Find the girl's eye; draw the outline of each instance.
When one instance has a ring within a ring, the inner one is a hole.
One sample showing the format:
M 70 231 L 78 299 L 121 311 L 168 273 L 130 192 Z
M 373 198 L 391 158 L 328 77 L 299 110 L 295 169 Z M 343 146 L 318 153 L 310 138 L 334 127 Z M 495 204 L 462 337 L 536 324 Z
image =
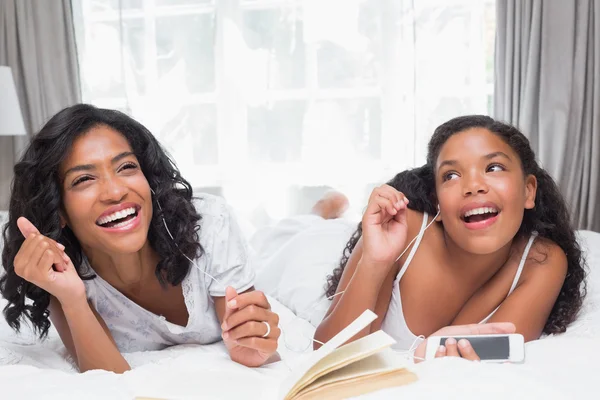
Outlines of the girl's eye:
M 444 182 L 448 180 L 458 178 L 458 174 L 455 172 L 451 171 L 446 173 L 443 175 L 443 180 Z
M 495 172 L 504 171 L 505 169 L 502 165 L 498 164 L 493 164 L 489 166 L 488 165 L 487 172 Z

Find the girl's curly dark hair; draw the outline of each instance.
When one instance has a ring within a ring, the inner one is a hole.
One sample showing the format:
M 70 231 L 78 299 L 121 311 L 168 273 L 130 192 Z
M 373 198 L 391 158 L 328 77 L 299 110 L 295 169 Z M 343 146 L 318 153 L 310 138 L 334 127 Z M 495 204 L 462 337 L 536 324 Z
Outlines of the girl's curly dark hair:
M 204 252 L 199 242 L 200 216 L 193 205 L 192 188 L 182 176 L 170 157 L 151 133 L 141 124 L 121 112 L 80 104 L 62 110 L 49 120 L 41 130 L 32 139 L 20 161 L 15 165 L 9 209 L 9 219 L 3 230 L 4 247 L 1 260 L 6 273 L 0 278 L 0 291 L 9 304 L 3 309 L 6 320 L 14 330 L 19 331 L 23 317 L 28 319 L 41 338 L 46 336 L 50 327 L 48 306 L 50 301 L 50 294 L 15 274 L 13 261 L 24 240 L 17 226 L 16 220 L 23 215 L 28 219 L 45 235 L 64 245 L 65 251 L 71 259 L 82 279 L 92 279 L 96 276 L 85 272 L 82 266 L 83 256 L 81 246 L 69 227 L 61 228 L 62 193 L 58 167 L 69 152 L 75 139 L 98 126 L 107 126 L 122 134 L 126 138 L 139 162 L 140 167 L 154 192 L 153 201 L 161 204 L 162 210 L 155 205 L 148 235 L 149 244 L 161 256 L 155 272 L 161 284 L 180 284 L 189 271 L 190 263 L 184 255 L 192 259 L 202 256 Z M 162 221 L 164 217 L 174 238 L 169 237 Z
M 563 285 L 544 328 L 543 332 L 549 334 L 562 333 L 577 316 L 586 293 L 586 286 L 585 282 L 586 270 L 585 260 L 570 222 L 570 218 L 566 204 L 556 184 L 547 172 L 539 166 L 527 138 L 515 127 L 499 122 L 487 116 L 474 115 L 455 118 L 443 124 L 436 129 L 428 145 L 427 163 L 421 167 L 401 172 L 387 183 L 404 194 L 409 200 L 408 208 L 421 212 L 427 212 L 433 216 L 436 212 L 436 203 L 434 167 L 442 147 L 449 138 L 455 134 L 473 128 L 484 128 L 500 137 L 518 154 L 525 175 L 535 175 L 538 183 L 534 209 L 525 210 L 523 220 L 516 237 L 527 238 L 536 230 L 540 237 L 546 238 L 557 244 L 565 252 L 568 263 L 568 269 Z M 362 234 L 362 228 L 360 223 L 343 251 L 339 265 L 327 279 L 328 283 L 326 293 L 329 298 L 335 294 L 344 269 L 353 250 Z

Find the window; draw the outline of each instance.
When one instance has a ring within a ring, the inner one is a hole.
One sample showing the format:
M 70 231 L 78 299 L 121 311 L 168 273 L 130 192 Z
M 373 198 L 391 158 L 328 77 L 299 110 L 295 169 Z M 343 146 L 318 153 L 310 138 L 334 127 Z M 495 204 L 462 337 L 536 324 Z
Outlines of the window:
M 74 11 L 76 16 L 84 101 L 100 106 L 121 109 L 147 126 L 169 150 L 186 178 L 196 187 L 225 187 L 246 197 L 238 201 L 248 202 L 248 191 L 254 196 L 253 204 L 260 201 L 259 197 L 290 185 L 332 185 L 365 196 L 363 183 L 386 181 L 398 171 L 424 162 L 427 142 L 437 124 L 460 114 L 490 112 L 493 93 L 494 0 L 97 0 L 74 0 Z

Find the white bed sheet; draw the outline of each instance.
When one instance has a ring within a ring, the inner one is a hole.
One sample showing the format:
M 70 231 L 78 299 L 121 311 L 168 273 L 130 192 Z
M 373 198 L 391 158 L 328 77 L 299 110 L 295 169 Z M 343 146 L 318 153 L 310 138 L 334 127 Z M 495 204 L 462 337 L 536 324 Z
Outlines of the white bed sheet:
M 8 399 L 132 399 L 136 396 L 146 396 L 179 399 L 213 398 L 218 399 L 275 399 L 279 382 L 299 359 L 301 355 L 287 349 L 283 337 L 280 343 L 280 352 L 284 360 L 262 368 L 250 369 L 231 362 L 221 343 L 208 346 L 178 346 L 158 352 L 134 353 L 125 356 L 135 369 L 120 376 L 99 370 L 77 375 L 65 358 L 66 354 L 55 331 L 51 332 L 49 339 L 41 345 L 29 345 L 31 338 L 26 335 L 16 340 L 4 324 L 0 329 L 0 363 L 9 365 L 0 367 L 0 397 Z M 496 365 L 473 363 L 458 359 L 444 359 L 410 366 L 418 375 L 419 381 L 412 385 L 383 391 L 360 397 L 367 399 L 409 398 L 413 399 L 445 398 L 478 399 L 483 397 L 521 399 L 597 398 L 596 380 L 598 363 L 594 355 L 600 355 L 600 340 L 590 337 L 565 335 L 532 342 L 527 345 L 527 362 L 522 365 Z M 271 299 L 274 308 L 281 316 L 282 330 L 301 329 L 311 333 L 314 328 L 306 321 L 300 320 L 276 300 Z

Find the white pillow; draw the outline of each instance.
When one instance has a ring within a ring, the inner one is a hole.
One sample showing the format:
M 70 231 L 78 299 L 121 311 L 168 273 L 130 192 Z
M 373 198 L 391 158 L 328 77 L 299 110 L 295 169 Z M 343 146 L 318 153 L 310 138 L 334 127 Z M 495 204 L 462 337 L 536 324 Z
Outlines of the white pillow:
M 587 295 L 584 301 L 582 309 L 576 321 L 568 327 L 567 334 L 571 336 L 600 337 L 600 237 L 600 233 L 582 230 L 577 232 L 578 240 L 585 255 L 588 267 L 587 284 Z
M 255 286 L 278 300 L 300 317 L 310 322 L 314 327 L 320 323 L 330 303 L 325 297 L 326 279 L 338 264 L 345 246 L 356 227 L 356 223 L 344 219 L 328 220 L 312 215 L 303 215 L 283 220 L 275 226 L 261 229 L 255 234 L 250 243 L 255 252 L 257 276 Z

